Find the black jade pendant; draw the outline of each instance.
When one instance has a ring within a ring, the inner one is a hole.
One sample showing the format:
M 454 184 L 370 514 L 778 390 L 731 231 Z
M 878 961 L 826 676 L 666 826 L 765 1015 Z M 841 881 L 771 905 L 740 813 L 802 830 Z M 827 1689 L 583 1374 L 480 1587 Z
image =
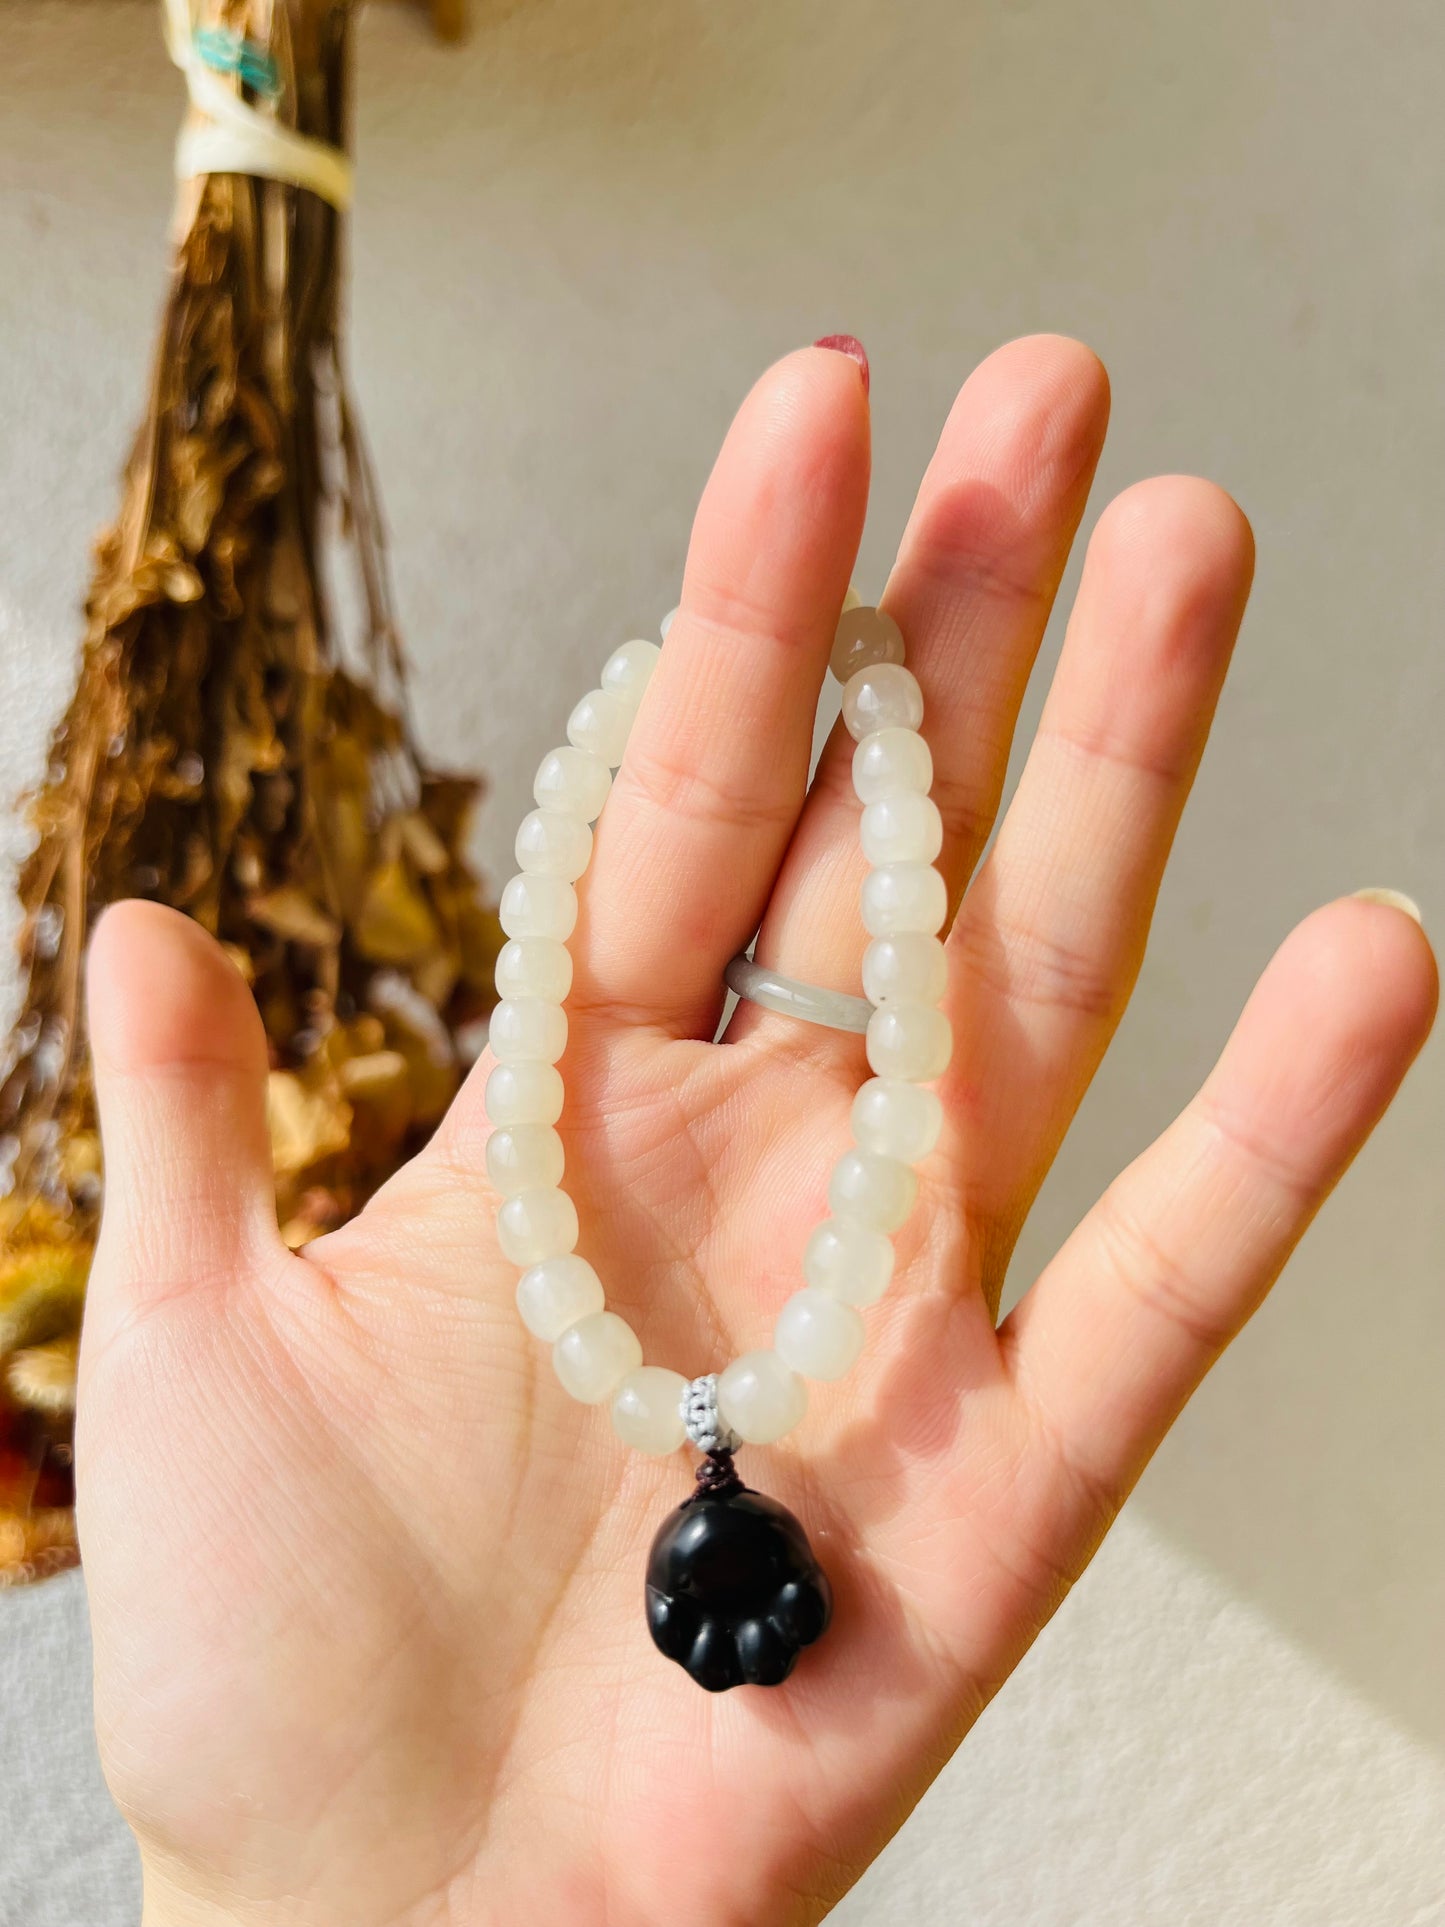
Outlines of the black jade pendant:
M 706 1691 L 719 1692 L 741 1684 L 776 1685 L 789 1677 L 801 1648 L 819 1638 L 830 1622 L 832 1591 L 798 1519 L 781 1504 L 744 1486 L 732 1466 L 730 1453 L 711 1453 L 698 1472 L 699 1489 L 666 1519 L 654 1540 L 648 1560 L 646 1592 L 648 1628 L 659 1651 L 682 1666 Z

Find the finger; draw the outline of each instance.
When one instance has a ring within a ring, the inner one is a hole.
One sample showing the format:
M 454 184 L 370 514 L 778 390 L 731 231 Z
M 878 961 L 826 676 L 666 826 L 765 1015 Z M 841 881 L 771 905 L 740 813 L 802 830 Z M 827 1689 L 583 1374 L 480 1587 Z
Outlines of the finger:
M 1172 476 L 1137 485 L 1107 507 L 1091 539 L 1075 608 L 1034 744 L 994 846 L 966 896 L 949 939 L 955 1055 L 943 1093 L 969 1123 L 968 1208 L 985 1241 L 996 1246 L 989 1274 L 1000 1278 L 1007 1252 L 1124 1011 L 1142 961 L 1154 902 L 1181 814 L 1202 753 L 1249 589 L 1254 549 L 1247 521 L 1227 495 L 1198 479 Z
M 91 943 L 88 967 L 88 1022 L 105 1162 L 105 1205 L 87 1307 L 87 1333 L 178 1293 L 208 1288 L 259 1260 L 285 1256 L 277 1227 L 265 1105 L 267 1050 L 259 1015 L 243 979 L 218 945 L 193 920 L 156 904 L 134 901 L 115 905 L 102 916 Z
M 1431 1027 L 1438 991 L 1434 958 L 1419 926 L 1399 910 L 1349 898 L 1322 908 L 1291 934 L 1264 974 L 1213 1074 L 1182 1117 L 1112 1186 L 1001 1328 L 1000 1338 L 1057 1500 L 1066 1507 L 1081 1501 L 1101 1519 L 1116 1509 L 1202 1376 L 1259 1304 L 1307 1226 L 1378 1120 Z
M 682 1033 L 710 1035 L 722 1005 L 724 966 L 755 930 L 805 794 L 817 696 L 862 527 L 868 487 L 869 429 L 866 384 L 856 359 L 845 353 L 813 347 L 785 358 L 762 378 L 739 411 L 705 491 L 693 529 L 681 601 L 602 819 L 584 897 L 574 1009 L 605 1005 Z
M 985 843 L 997 808 L 1017 715 L 1103 443 L 1108 413 L 1108 382 L 1098 358 L 1076 341 L 1044 336 L 1013 342 L 986 359 L 963 386 L 925 476 L 882 601 L 903 629 L 908 659 L 926 697 L 923 732 L 933 752 L 935 797 L 944 819 L 943 867 L 955 902 Z M 803 980 L 857 993 L 864 934 L 857 899 L 865 867 L 858 845 L 859 808 L 850 781 L 854 743 L 840 723 L 830 737 L 759 938 L 759 958 Z M 739 1019 L 742 1029 L 760 1021 L 750 1008 Z

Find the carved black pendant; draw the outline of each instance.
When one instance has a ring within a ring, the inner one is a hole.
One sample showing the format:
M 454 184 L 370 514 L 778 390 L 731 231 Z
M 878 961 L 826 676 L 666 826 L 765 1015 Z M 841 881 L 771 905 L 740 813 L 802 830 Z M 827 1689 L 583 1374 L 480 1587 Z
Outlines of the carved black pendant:
M 653 1543 L 648 1561 L 646 1592 L 648 1625 L 655 1645 L 705 1689 L 716 1693 L 741 1684 L 778 1685 L 790 1675 L 800 1649 L 820 1637 L 831 1619 L 832 1591 L 797 1518 L 779 1503 L 744 1486 L 733 1468 L 730 1452 L 712 1452 L 698 1472 L 699 1489 L 665 1520 Z

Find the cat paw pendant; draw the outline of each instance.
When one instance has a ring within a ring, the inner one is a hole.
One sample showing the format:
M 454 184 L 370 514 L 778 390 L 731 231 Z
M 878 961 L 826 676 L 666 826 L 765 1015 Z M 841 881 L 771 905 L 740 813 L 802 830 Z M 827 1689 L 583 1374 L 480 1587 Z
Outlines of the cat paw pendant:
M 741 1484 L 729 1450 L 712 1451 L 698 1471 L 698 1490 L 664 1521 L 652 1544 L 647 1568 L 646 1600 L 649 1631 L 660 1652 L 680 1665 L 703 1689 L 717 1693 L 741 1684 L 778 1685 L 790 1675 L 800 1650 L 823 1635 L 831 1617 L 832 1591 L 798 1519 L 778 1502 Z

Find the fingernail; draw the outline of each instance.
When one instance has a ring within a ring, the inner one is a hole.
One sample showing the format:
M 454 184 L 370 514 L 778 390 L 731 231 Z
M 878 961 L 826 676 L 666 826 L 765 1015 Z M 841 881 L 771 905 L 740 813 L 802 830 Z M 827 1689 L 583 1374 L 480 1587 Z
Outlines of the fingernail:
M 1423 917 L 1419 906 L 1411 897 L 1394 889 L 1383 887 L 1368 887 L 1352 893 L 1357 900 L 1392 908 L 1402 912 L 1423 927 Z
M 843 354 L 853 359 L 861 372 L 866 395 L 870 389 L 870 367 L 867 353 L 861 341 L 849 334 L 830 334 L 818 339 L 813 345 Z

